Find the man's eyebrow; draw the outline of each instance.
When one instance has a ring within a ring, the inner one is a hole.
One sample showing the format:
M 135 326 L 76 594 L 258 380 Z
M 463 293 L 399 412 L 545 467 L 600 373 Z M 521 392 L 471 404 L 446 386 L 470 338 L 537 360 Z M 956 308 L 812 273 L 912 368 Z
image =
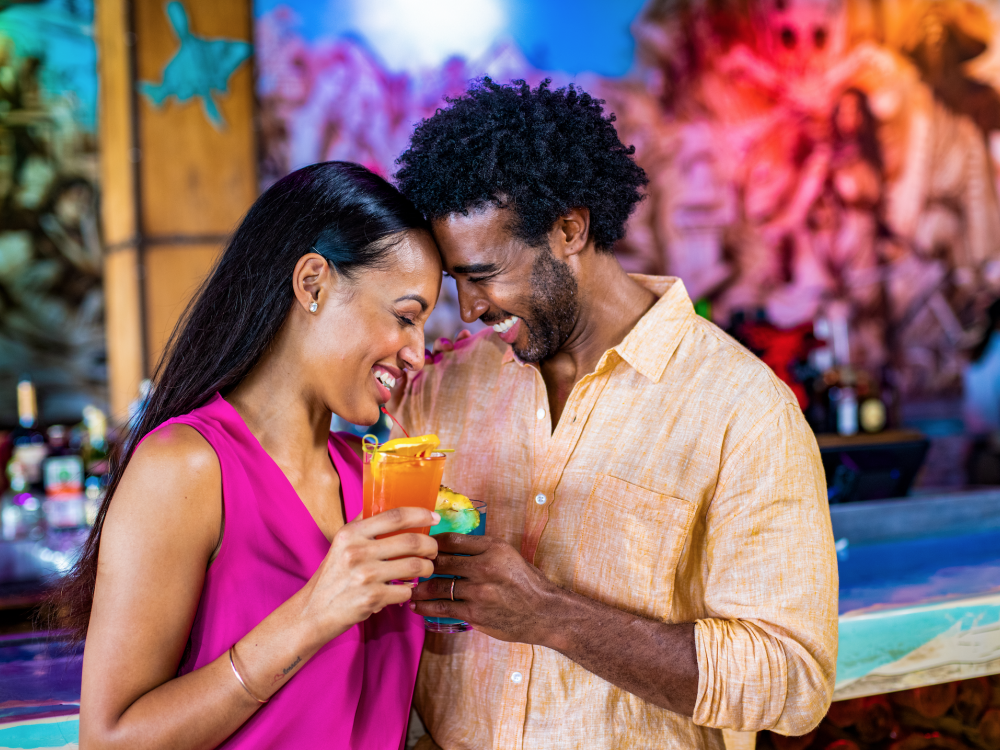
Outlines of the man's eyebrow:
M 418 294 L 412 294 L 403 296 L 395 300 L 396 303 L 407 300 L 412 300 L 418 302 L 421 306 L 423 313 L 427 310 L 429 306 L 425 298 Z
M 495 273 L 498 269 L 498 265 L 491 263 L 480 264 L 476 264 L 456 266 L 450 270 L 451 274 L 476 275 Z

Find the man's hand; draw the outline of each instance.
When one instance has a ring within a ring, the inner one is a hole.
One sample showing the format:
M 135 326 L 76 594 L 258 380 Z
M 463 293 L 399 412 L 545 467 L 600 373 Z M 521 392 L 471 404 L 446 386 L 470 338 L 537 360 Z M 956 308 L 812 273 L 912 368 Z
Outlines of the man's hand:
M 527 562 L 509 543 L 497 538 L 448 533 L 436 536 L 439 552 L 435 565 L 435 574 L 461 576 L 459 580 L 448 578 L 436 578 L 420 583 L 411 596 L 412 605 L 417 614 L 430 617 L 451 617 L 469 622 L 477 629 L 498 640 L 542 645 L 546 634 L 545 615 L 553 598 L 560 590 L 535 567 Z M 450 600 L 453 580 L 455 602 Z
M 694 623 L 665 623 L 625 612 L 555 585 L 537 568 L 526 561 L 509 543 L 497 538 L 455 534 L 437 535 L 439 554 L 435 562 L 435 573 L 462 576 L 458 579 L 436 578 L 419 584 L 411 598 L 411 607 L 422 616 L 457 618 L 471 623 L 475 629 L 499 640 L 543 646 L 556 650 L 592 673 L 653 704 L 690 717 L 694 711 L 699 680 Z M 453 580 L 455 601 L 450 600 Z

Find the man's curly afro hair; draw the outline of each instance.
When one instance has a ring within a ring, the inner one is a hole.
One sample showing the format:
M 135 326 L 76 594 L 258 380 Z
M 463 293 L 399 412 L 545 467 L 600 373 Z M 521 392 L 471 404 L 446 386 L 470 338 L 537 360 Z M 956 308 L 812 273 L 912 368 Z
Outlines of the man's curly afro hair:
M 649 180 L 633 159 L 634 146 L 624 147 L 614 127 L 615 115 L 603 116 L 603 102 L 573 86 L 552 90 L 547 79 L 534 90 L 522 79 L 503 86 L 486 77 L 417 126 L 408 149 L 399 157 L 396 178 L 400 189 L 430 220 L 480 207 L 488 203 L 512 209 L 517 219 L 510 226 L 515 235 L 532 246 L 541 246 L 555 222 L 573 207 L 590 209 L 590 235 L 599 250 L 610 252 L 614 243 L 624 237 L 626 220 L 642 197 L 640 190 Z

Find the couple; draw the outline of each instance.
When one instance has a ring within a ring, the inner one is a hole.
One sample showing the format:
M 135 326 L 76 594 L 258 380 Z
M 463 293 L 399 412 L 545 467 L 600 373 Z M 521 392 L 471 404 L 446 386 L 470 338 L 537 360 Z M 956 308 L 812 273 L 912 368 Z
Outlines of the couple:
M 611 252 L 647 180 L 597 101 L 580 91 L 498 85 L 486 79 L 419 126 L 396 174 L 401 192 L 360 166 L 334 162 L 305 167 L 273 185 L 252 207 L 172 339 L 146 411 L 133 433 L 67 594 L 67 611 L 86 640 L 80 731 L 81 748 L 401 748 L 412 698 L 429 732 L 419 747 L 457 749 L 662 747 L 722 748 L 721 728 L 803 734 L 819 723 L 830 701 L 836 656 L 836 565 L 819 453 L 792 394 L 767 368 L 695 312 L 679 280 L 626 275 Z M 490 505 L 487 537 L 379 534 L 433 524 L 436 514 L 410 507 L 362 520 L 360 442 L 328 431 L 332 412 L 358 425 L 375 423 L 394 383 L 405 392 L 398 415 L 411 434 L 436 433 L 452 449 L 444 482 Z M 457 279 L 463 319 L 494 325 L 425 360 L 423 325 L 438 296 L 442 269 Z M 424 637 L 420 615 L 458 617 L 475 625 L 472 633 Z M 461 575 L 453 594 L 437 578 L 414 587 L 399 583 L 436 572 Z

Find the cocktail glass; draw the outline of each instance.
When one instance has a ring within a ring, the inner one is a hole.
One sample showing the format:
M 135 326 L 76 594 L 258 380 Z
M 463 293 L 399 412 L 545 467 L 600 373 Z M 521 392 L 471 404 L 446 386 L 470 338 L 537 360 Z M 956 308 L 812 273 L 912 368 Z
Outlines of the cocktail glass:
M 469 623 L 459 619 L 442 617 L 424 617 L 426 631 L 442 633 L 456 633 L 469 631 L 473 628 Z M 480 522 L 476 528 L 469 532 L 469 535 L 483 536 L 485 532 L 487 505 L 485 501 L 475 500 L 470 501 L 479 513 Z M 430 534 L 447 533 L 447 528 L 444 523 L 430 528 Z M 432 578 L 454 578 L 461 581 L 461 577 L 435 574 Z
M 400 456 L 391 454 L 381 454 L 375 462 L 372 451 L 366 449 L 364 454 L 363 475 L 363 517 L 368 518 L 394 508 L 407 507 L 421 507 L 434 511 L 438 491 L 443 474 L 446 455 L 438 451 L 427 457 Z M 377 536 L 378 539 L 405 533 L 429 533 L 430 526 L 408 529 Z

